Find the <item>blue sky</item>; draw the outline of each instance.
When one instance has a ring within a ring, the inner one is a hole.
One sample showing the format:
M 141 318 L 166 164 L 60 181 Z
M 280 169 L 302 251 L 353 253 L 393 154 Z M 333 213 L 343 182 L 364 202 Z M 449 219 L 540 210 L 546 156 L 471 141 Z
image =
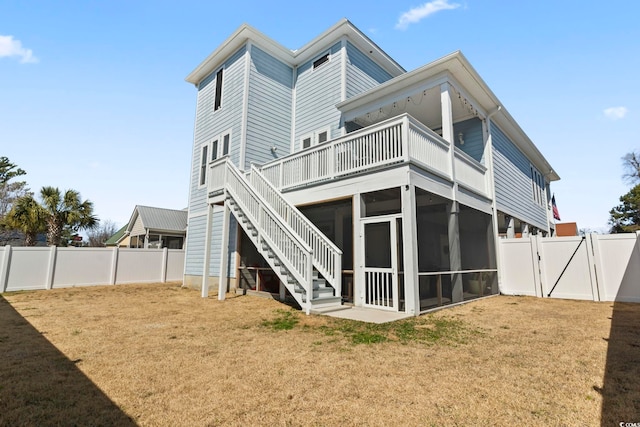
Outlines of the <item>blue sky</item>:
M 460 49 L 563 179 L 552 186 L 563 221 L 577 221 L 580 228 L 605 229 L 609 211 L 630 187 L 622 181 L 621 156 L 640 147 L 640 24 L 640 3 L 633 1 L 550 1 L 522 2 L 482 0 L 457 0 L 372 2 L 327 0 L 320 2 L 246 1 L 223 2 L 117 1 L 0 1 L 0 152 L 27 171 L 26 179 L 34 191 L 46 185 L 75 189 L 94 203 L 97 216 L 124 226 L 136 204 L 180 209 L 186 207 L 196 95 L 195 89 L 183 79 L 242 23 L 248 23 L 290 49 L 298 49 L 345 16 L 408 71 Z

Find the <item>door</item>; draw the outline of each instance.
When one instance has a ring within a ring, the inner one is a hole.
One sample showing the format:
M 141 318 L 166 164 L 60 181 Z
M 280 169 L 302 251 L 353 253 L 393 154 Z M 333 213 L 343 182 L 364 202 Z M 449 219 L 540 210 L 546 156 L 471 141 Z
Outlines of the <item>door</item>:
M 364 256 L 365 295 L 364 306 L 397 311 L 398 307 L 398 266 L 397 217 L 374 218 L 363 220 Z

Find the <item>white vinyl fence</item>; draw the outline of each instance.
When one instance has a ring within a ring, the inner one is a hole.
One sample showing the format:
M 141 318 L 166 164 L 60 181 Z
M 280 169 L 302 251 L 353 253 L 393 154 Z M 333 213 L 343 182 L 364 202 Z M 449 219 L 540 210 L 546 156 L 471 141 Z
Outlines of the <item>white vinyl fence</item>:
M 542 237 L 536 236 L 518 239 L 505 239 L 500 241 L 500 289 L 503 294 L 600 301 L 640 302 L 640 232 L 624 234 L 604 235 L 590 234 L 583 237 Z
M 68 248 L 46 247 L 17 247 L 5 246 L 0 248 L 0 292 L 24 290 L 47 289 L 76 286 L 175 281 L 182 280 L 183 277 L 185 250 L 156 249 L 102 248 Z

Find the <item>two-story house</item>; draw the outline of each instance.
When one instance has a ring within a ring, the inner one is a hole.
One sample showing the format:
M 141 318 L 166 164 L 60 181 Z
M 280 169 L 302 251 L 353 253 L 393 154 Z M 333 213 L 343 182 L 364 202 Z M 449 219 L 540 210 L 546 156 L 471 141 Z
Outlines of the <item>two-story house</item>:
M 220 299 L 228 289 L 243 286 L 293 296 L 305 311 L 334 309 L 344 303 L 417 315 L 431 308 L 499 293 L 496 239 L 530 233 L 552 233 L 548 203 L 550 182 L 560 178 L 460 51 L 455 52 L 408 73 L 348 20 L 342 20 L 300 49 L 291 51 L 249 26 L 242 25 L 185 79 L 198 89 L 189 201 L 185 285 L 201 287 L 205 297 L 210 286 L 218 285 Z

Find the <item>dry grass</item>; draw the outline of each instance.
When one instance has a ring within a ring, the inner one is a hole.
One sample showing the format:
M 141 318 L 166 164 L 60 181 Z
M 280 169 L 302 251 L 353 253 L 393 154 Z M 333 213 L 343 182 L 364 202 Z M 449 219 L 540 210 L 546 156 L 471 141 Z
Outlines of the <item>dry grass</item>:
M 599 303 L 508 297 L 490 298 L 414 319 L 385 325 L 372 325 L 318 316 L 306 316 L 276 302 L 255 297 L 230 297 L 224 302 L 200 298 L 198 292 L 173 285 L 158 284 L 66 289 L 5 294 L 0 299 L 0 425 L 441 425 L 618 425 L 619 421 L 640 422 L 640 305 Z

